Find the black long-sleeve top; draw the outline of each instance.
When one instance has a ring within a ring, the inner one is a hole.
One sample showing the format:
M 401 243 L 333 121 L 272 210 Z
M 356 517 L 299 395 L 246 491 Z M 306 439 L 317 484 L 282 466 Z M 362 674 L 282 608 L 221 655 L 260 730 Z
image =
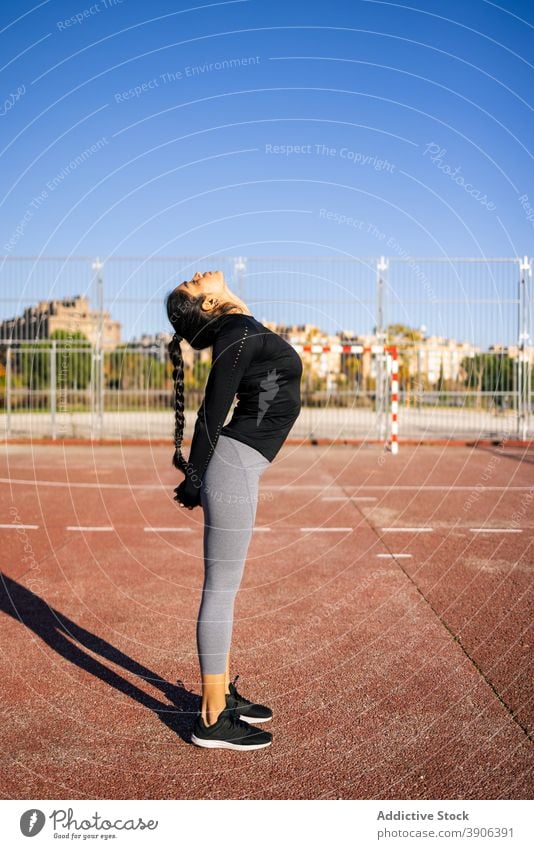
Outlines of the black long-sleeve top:
M 281 448 L 301 409 L 300 386 L 302 371 L 301 358 L 289 343 L 251 316 L 240 313 L 230 313 L 218 319 L 215 340 L 213 344 L 212 363 L 205 389 L 204 399 L 198 411 L 189 455 L 188 469 L 181 491 L 189 506 L 200 504 L 200 488 L 202 479 L 221 433 L 253 447 L 271 462 Z M 224 424 L 236 394 L 238 400 L 229 424 Z

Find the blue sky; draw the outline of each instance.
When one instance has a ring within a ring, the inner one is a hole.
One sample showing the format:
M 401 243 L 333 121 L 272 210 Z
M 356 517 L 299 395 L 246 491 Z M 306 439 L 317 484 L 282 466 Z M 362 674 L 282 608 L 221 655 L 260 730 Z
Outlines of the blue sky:
M 509 257 L 534 252 L 534 184 L 532 180 L 532 2 L 421 2 L 417 5 L 361 0 L 321 3 L 244 1 L 201 4 L 130 0 L 23 2 L 0 7 L 3 66 L 1 233 L 0 252 L 9 256 L 63 255 L 202 255 L 496 256 Z M 14 283 L 6 263 L 1 277 L 5 294 Z M 467 334 L 446 317 L 440 330 Z M 304 302 L 305 283 L 295 283 L 296 297 Z M 289 319 L 313 320 L 302 308 Z

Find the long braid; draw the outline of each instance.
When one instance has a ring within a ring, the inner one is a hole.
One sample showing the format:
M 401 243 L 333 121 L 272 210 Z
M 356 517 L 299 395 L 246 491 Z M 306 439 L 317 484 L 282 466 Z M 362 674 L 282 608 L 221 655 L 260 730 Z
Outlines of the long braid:
M 175 416 L 175 433 L 174 437 L 175 449 L 172 462 L 175 467 L 185 473 L 186 471 L 186 461 L 181 452 L 181 448 L 185 423 L 184 404 L 184 365 L 182 352 L 180 343 L 182 339 L 176 332 L 168 346 L 169 355 L 173 365 L 173 369 Z
M 175 414 L 175 448 L 172 464 L 187 475 L 188 464 L 181 452 L 181 448 L 185 423 L 184 404 L 184 364 L 180 343 L 184 337 L 193 349 L 199 350 L 212 346 L 216 337 L 219 318 L 227 314 L 235 309 L 235 303 L 229 302 L 221 304 L 216 313 L 204 311 L 203 306 L 206 296 L 191 297 L 177 286 L 166 298 L 166 309 L 169 320 L 176 333 L 167 347 L 173 366 Z

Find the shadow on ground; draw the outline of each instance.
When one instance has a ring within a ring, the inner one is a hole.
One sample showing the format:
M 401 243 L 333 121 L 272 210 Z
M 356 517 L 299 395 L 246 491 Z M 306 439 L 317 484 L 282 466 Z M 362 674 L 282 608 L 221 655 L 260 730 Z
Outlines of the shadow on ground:
M 173 684 L 128 656 L 111 644 L 82 627 L 49 605 L 36 594 L 0 571 L 0 611 L 10 615 L 33 632 L 55 651 L 71 663 L 88 672 L 155 713 L 162 722 L 186 742 L 190 743 L 194 716 L 200 708 L 200 697 L 187 689 L 180 680 Z M 84 650 L 85 648 L 144 680 L 161 691 L 171 704 L 156 699 L 112 670 Z M 76 645 L 70 640 L 75 640 L 81 645 Z

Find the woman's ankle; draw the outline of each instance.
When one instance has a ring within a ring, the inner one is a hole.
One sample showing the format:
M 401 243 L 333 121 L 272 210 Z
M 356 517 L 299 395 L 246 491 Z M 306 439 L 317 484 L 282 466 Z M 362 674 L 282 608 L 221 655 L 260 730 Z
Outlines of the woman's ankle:
M 218 720 L 222 712 L 225 708 L 225 706 L 220 708 L 209 708 L 211 709 L 203 708 L 201 711 L 201 715 L 204 722 L 206 726 L 215 724 Z
M 206 725 L 214 724 L 217 720 L 220 714 L 226 707 L 226 698 L 225 694 L 226 684 L 226 676 L 224 672 L 215 674 L 202 675 L 201 715 Z

